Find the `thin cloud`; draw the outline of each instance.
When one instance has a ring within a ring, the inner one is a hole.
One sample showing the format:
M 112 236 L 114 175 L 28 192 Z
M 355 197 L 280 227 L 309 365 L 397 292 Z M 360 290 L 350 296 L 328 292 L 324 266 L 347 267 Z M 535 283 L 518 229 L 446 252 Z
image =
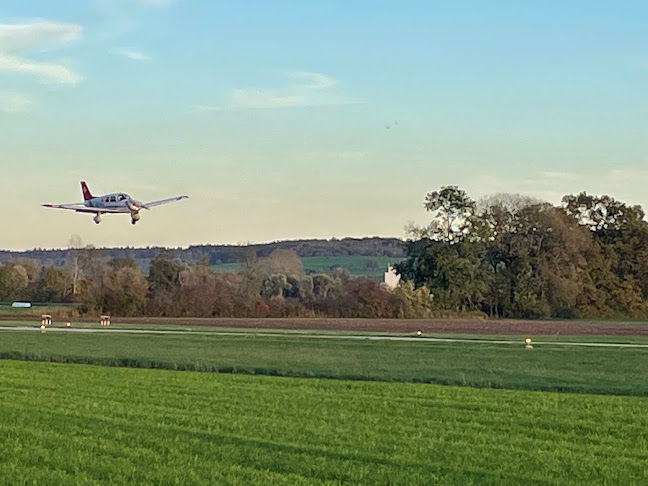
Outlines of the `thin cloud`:
M 224 109 L 223 107 L 215 105 L 197 104 L 190 107 L 189 112 L 190 113 L 201 113 L 219 111 L 223 111 Z
M 0 111 L 8 113 L 19 113 L 29 111 L 32 105 L 32 101 L 30 97 L 23 93 L 7 91 L 0 91 Z
M 111 54 L 122 56 L 132 60 L 139 61 L 147 61 L 151 59 L 148 55 L 134 48 L 124 47 L 122 48 L 114 48 L 110 50 Z
M 23 74 L 32 75 L 38 78 L 42 83 L 71 84 L 76 84 L 83 79 L 81 76 L 73 71 L 62 65 L 58 64 L 40 63 L 16 56 L 0 54 L 0 71 L 5 71 L 18 74 Z
M 266 91 L 250 89 L 234 89 L 231 93 L 231 100 L 235 106 L 243 108 L 280 108 L 287 107 L 306 106 L 308 101 L 305 97 L 273 91 Z
M 29 23 L 0 24 L 0 52 L 11 52 L 17 50 L 36 47 L 43 48 L 50 48 L 63 45 L 80 39 L 82 35 L 82 27 L 77 24 L 66 23 L 44 20 L 36 20 Z
M 19 52 L 26 49 L 48 51 L 80 39 L 82 30 L 81 25 L 40 20 L 29 23 L 11 24 L 0 24 L 0 71 L 16 74 L 29 75 L 33 76 L 43 83 L 68 84 L 76 84 L 83 79 L 79 74 L 61 64 L 35 61 L 21 56 Z
M 288 72 L 285 77 L 290 81 L 283 88 L 270 90 L 255 88 L 235 88 L 228 93 L 227 102 L 221 106 L 202 104 L 193 106 L 190 112 L 201 112 L 237 109 L 262 109 L 308 107 L 343 105 L 363 103 L 360 99 L 346 95 L 339 89 L 337 80 L 323 74 L 314 72 L 298 72 Z
M 325 90 L 331 88 L 337 85 L 337 81 L 330 77 L 320 73 L 308 72 L 291 72 L 288 76 L 301 82 L 293 86 L 293 89 L 304 90 Z

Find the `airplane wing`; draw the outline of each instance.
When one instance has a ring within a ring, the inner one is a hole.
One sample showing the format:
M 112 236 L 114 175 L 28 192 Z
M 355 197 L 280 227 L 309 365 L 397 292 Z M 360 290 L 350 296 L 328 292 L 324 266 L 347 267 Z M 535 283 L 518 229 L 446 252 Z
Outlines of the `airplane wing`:
M 124 213 L 130 211 L 126 208 L 121 209 L 97 208 L 92 208 L 88 207 L 83 204 L 72 203 L 70 204 L 44 204 L 41 206 L 52 208 L 72 210 L 83 213 L 91 213 L 95 214 L 100 213 Z
M 146 203 L 142 206 L 148 208 L 157 206 L 165 204 L 172 202 L 178 201 L 189 197 L 185 195 L 180 195 L 182 196 L 178 196 L 161 200 L 149 202 Z

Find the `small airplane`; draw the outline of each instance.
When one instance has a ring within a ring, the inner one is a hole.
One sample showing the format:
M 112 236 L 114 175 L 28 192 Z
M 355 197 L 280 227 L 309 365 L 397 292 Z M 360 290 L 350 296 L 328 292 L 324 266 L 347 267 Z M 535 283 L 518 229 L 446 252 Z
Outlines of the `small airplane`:
M 134 225 L 140 220 L 140 209 L 149 209 L 153 207 L 187 198 L 189 196 L 183 195 L 151 202 L 143 203 L 134 199 L 127 194 L 123 193 L 113 193 L 95 197 L 91 193 L 85 181 L 81 181 L 81 187 L 84 199 L 84 203 L 56 204 L 42 204 L 43 207 L 55 208 L 72 210 L 83 213 L 95 213 L 93 220 L 97 224 L 101 223 L 101 214 L 110 214 L 129 213 L 131 216 L 131 223 Z

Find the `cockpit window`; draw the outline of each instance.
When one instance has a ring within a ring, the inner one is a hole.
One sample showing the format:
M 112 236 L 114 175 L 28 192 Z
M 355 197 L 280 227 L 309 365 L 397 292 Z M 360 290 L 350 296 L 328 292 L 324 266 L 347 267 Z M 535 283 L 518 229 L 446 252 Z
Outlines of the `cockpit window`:
M 118 201 L 122 201 L 127 199 L 125 195 L 124 194 L 120 194 L 118 197 Z

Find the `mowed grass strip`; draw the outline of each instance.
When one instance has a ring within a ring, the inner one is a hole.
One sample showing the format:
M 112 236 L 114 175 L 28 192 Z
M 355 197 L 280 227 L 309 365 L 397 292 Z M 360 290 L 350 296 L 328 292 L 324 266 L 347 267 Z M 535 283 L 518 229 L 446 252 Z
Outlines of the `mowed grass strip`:
M 484 484 L 648 484 L 648 398 L 476 389 L 422 384 L 361 382 L 178 372 L 8 361 L 0 361 L 0 484 L 76 485 L 109 484 L 265 484 L 445 484 L 449 485 Z
M 392 342 L 388 341 L 279 337 L 203 335 L 139 335 L 115 333 L 83 333 L 16 331 L 3 331 L 0 337 L 0 358 L 181 370 L 363 380 L 423 382 L 483 387 L 648 396 L 648 348 L 586 348 L 545 345 L 526 350 L 523 346 L 467 343 Z

